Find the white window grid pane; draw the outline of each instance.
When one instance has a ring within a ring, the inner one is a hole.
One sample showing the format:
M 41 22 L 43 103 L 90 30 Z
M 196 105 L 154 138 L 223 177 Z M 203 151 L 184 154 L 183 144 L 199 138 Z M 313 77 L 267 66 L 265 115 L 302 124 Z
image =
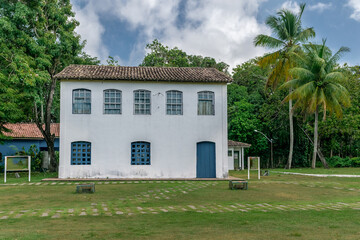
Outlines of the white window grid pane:
M 143 115 L 150 115 L 151 113 L 151 95 L 150 91 L 144 90 L 137 90 L 135 91 L 134 92 L 134 114 Z
M 73 91 L 73 114 L 90 114 L 91 112 L 91 91 L 86 89 L 76 89 L 74 90 Z
M 114 89 L 104 90 L 104 114 L 121 114 L 122 110 L 122 92 L 119 90 Z
M 167 91 L 166 94 L 167 98 L 166 103 L 166 114 L 171 115 L 180 115 L 184 114 L 182 112 L 183 106 L 182 93 L 181 91 L 177 91 L 173 90 L 171 91 Z

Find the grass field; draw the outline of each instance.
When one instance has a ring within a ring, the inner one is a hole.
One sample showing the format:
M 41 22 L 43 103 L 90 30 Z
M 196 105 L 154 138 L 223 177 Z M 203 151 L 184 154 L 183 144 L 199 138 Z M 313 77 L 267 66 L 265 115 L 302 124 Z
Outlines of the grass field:
M 9 185 L 0 184 L 0 239 L 360 239 L 360 178 L 321 178 L 276 174 L 272 174 L 259 180 L 250 180 L 248 190 L 229 190 L 227 181 L 198 182 L 194 181 L 152 181 L 102 182 L 96 183 L 96 194 L 75 194 L 75 183 L 46 183 L 38 181 L 43 177 L 53 177 L 53 175 L 38 174 L 31 185 L 27 184 L 25 176 L 20 179 L 9 178 Z M 233 176 L 245 178 L 246 171 L 230 172 Z
M 292 169 L 275 169 L 272 171 L 285 172 L 294 172 L 298 173 L 315 174 L 343 174 L 356 175 L 360 175 L 360 168 L 332 168 L 328 169 L 320 168 L 313 169 L 309 168 L 296 168 Z

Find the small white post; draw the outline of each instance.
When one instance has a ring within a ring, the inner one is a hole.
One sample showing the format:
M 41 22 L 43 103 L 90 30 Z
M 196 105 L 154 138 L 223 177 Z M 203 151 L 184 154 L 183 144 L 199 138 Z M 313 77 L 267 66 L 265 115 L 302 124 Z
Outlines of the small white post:
M 31 177 L 31 156 L 28 156 L 28 165 L 29 173 L 28 180 L 30 183 Z
M 5 160 L 4 171 L 4 183 L 6 183 L 6 178 L 7 164 L 7 156 L 5 156 Z
M 248 157 L 248 179 L 250 179 L 250 157 Z
M 258 178 L 260 181 L 260 157 L 258 157 Z

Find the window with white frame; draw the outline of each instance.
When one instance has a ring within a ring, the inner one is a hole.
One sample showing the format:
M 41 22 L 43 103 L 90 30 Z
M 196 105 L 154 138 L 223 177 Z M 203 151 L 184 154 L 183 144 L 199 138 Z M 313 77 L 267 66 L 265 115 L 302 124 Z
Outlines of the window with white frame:
M 91 114 L 91 91 L 87 89 L 75 89 L 73 90 L 72 103 L 72 113 L 75 114 Z
M 203 92 L 198 92 L 198 115 L 215 115 L 215 111 L 214 104 L 215 103 L 214 92 L 208 91 L 201 91 Z
M 108 90 L 104 90 L 104 114 L 121 114 L 122 110 L 122 93 L 120 90 L 112 89 L 106 89 Z
M 166 114 L 169 115 L 182 115 L 183 113 L 183 95 L 181 91 L 173 90 L 166 92 Z
M 134 114 L 139 115 L 150 115 L 151 113 L 151 92 L 147 90 L 135 90 L 134 93 Z
M 71 165 L 91 165 L 91 143 L 89 142 L 82 141 L 78 141 L 76 142 L 72 142 L 71 145 Z
M 141 141 L 137 142 L 132 142 L 131 145 L 131 165 L 150 165 L 150 143 L 148 142 L 144 142 Z

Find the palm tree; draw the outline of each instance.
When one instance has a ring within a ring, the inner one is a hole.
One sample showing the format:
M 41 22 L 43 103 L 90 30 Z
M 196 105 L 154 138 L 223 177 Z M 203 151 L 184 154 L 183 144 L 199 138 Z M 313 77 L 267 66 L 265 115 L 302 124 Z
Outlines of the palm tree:
M 315 168 L 316 158 L 318 154 L 318 121 L 320 109 L 321 111 L 322 109 L 324 121 L 327 113 L 335 113 L 339 118 L 342 114 L 342 107 L 346 107 L 350 106 L 350 97 L 345 87 L 340 83 L 346 80 L 345 76 L 341 72 L 337 71 L 337 62 L 343 53 L 349 51 L 349 48 L 341 47 L 333 56 L 330 50 L 325 44 L 327 40 L 323 40 L 322 45 L 316 45 L 312 44 L 304 45 L 305 55 L 297 57 L 299 61 L 299 66 L 289 70 L 294 79 L 283 84 L 282 87 L 295 89 L 283 101 L 297 100 L 293 108 L 301 108 L 305 113 L 315 114 L 314 131 L 314 136 L 313 143 L 314 147 L 312 161 L 312 168 Z M 326 168 L 328 167 L 325 159 L 320 158 Z
M 273 49 L 279 49 L 274 52 L 266 55 L 259 61 L 259 65 L 264 67 L 270 65 L 272 66 L 272 70 L 268 78 L 266 86 L 276 89 L 279 83 L 285 82 L 291 80 L 291 76 L 288 70 L 295 66 L 295 62 L 293 60 L 292 54 L 301 51 L 300 44 L 306 42 L 315 35 L 313 28 L 302 29 L 301 18 L 306 5 L 301 3 L 299 13 L 295 13 L 286 9 L 283 9 L 278 12 L 276 16 L 269 16 L 266 21 L 266 25 L 270 27 L 275 37 L 259 34 L 254 40 L 255 46 L 261 46 Z M 293 118 L 292 105 L 292 99 L 289 102 L 289 115 L 290 137 L 290 147 L 288 161 L 286 168 L 291 168 L 293 152 L 294 138 Z M 289 92 L 293 91 L 290 87 Z

